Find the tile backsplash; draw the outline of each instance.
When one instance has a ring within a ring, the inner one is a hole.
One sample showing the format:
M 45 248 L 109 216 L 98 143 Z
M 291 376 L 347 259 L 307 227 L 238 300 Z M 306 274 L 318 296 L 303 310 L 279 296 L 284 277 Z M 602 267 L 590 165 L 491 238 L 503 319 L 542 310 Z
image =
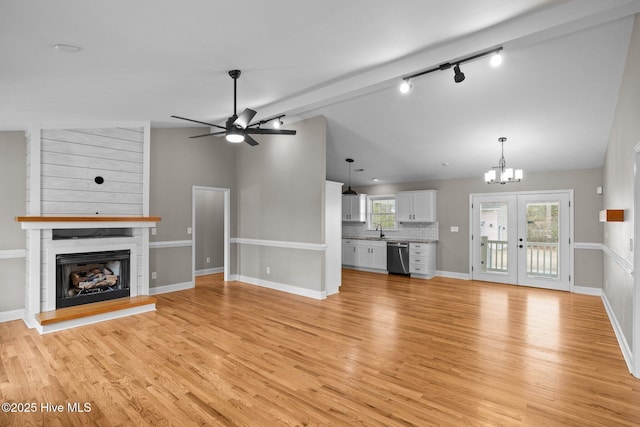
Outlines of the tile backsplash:
M 400 223 L 397 230 L 383 230 L 384 234 L 387 239 L 409 239 L 432 240 L 437 241 L 439 238 L 439 222 L 432 223 Z M 378 237 L 381 232 L 373 230 L 367 230 L 366 223 L 354 223 L 342 222 L 342 234 L 343 238 L 351 238 Z

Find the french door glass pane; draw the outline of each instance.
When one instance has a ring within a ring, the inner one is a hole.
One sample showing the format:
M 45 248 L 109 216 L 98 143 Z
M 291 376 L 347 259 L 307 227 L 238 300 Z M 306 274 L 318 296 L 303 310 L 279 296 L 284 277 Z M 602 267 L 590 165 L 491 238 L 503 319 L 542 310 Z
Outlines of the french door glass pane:
M 508 242 L 507 238 L 508 234 L 507 224 L 508 214 L 508 207 L 507 202 L 485 202 L 480 204 L 480 224 L 481 246 L 481 271 L 491 273 L 504 274 L 508 273 Z
M 536 277 L 557 278 L 559 274 L 558 264 L 559 256 L 558 248 L 559 244 L 559 202 L 555 201 L 553 202 L 528 202 L 526 205 L 526 223 L 527 249 L 526 253 L 527 259 L 527 277 Z

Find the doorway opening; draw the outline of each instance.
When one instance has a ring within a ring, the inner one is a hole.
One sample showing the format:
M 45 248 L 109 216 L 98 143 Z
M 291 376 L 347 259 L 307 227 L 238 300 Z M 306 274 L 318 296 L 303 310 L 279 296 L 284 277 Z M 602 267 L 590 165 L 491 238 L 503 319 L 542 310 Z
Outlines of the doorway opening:
M 229 280 L 230 256 L 230 189 L 213 187 L 192 186 L 192 282 L 196 283 L 196 276 L 223 272 L 225 282 Z

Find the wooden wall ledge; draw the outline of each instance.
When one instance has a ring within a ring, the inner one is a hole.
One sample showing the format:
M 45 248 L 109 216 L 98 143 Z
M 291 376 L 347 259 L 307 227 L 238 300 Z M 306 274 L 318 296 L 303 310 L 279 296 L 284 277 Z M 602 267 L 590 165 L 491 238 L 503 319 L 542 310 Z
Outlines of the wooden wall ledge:
M 99 216 L 75 216 L 71 217 L 63 216 L 58 217 L 56 216 L 20 216 L 15 218 L 17 222 L 158 222 L 162 219 L 158 216 L 142 217 Z

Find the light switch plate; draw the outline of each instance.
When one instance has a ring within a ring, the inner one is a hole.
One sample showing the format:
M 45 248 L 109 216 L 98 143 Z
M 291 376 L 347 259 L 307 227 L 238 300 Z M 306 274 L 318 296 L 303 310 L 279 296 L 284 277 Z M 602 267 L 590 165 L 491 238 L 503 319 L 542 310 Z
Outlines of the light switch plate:
M 451 226 L 451 232 L 459 232 L 459 227 L 457 226 Z

